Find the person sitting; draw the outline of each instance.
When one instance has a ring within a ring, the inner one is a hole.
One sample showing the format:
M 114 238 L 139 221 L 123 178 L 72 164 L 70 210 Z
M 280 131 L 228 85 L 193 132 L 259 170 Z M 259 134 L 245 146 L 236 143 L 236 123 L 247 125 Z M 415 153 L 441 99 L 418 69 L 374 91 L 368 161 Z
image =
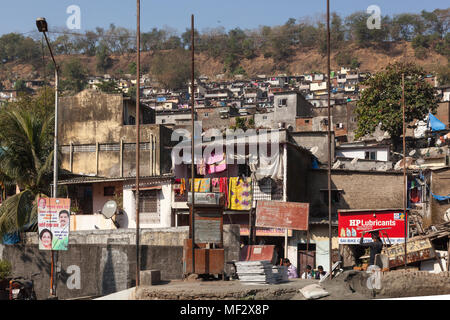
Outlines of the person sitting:
M 312 267 L 309 265 L 306 266 L 306 271 L 302 274 L 301 278 L 304 279 L 313 279 Z
M 315 275 L 315 279 L 319 279 L 320 280 L 324 278 L 326 274 L 326 273 L 323 268 L 323 266 L 319 265 L 318 268 L 318 270 Z
M 295 266 L 291 264 L 289 259 L 285 258 L 283 261 L 283 265 L 287 267 L 288 273 L 288 278 L 298 278 L 297 270 Z

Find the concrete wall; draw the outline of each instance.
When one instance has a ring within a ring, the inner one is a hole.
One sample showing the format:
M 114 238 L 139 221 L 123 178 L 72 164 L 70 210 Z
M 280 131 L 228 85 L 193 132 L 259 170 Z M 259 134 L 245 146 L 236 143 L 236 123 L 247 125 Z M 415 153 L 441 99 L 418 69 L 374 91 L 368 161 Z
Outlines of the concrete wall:
M 57 252 L 56 265 L 58 274 L 57 287 L 57 294 L 60 299 L 64 299 L 89 296 L 100 296 L 127 289 L 135 285 L 136 258 L 135 235 L 135 229 L 119 229 L 113 230 L 76 231 L 70 233 L 69 250 Z M 141 270 L 157 269 L 161 270 L 161 280 L 181 279 L 183 274 L 183 241 L 188 238 L 188 227 L 161 229 L 141 229 L 140 236 L 140 252 Z M 5 259 L 11 262 L 13 267 L 13 276 L 29 276 L 36 272 L 41 272 L 35 279 L 35 287 L 38 299 L 45 299 L 49 296 L 50 282 L 50 271 L 51 255 L 49 251 L 39 250 L 37 242 L 38 238 L 37 233 L 26 233 L 22 244 L 14 245 L 0 245 L 0 259 Z M 239 242 L 240 234 L 238 225 L 224 225 L 225 262 L 239 259 Z M 230 266 L 225 265 L 225 272 L 231 272 Z
M 312 158 L 309 152 L 300 148 L 297 148 L 287 144 L 287 201 L 296 202 L 307 202 L 308 174 L 309 169 L 311 168 Z
M 317 146 L 319 150 L 314 154 L 318 159 L 322 163 L 328 163 L 328 139 L 327 132 L 315 132 L 312 131 L 308 132 L 291 132 L 292 137 L 298 145 L 307 149 L 310 149 Z M 334 159 L 335 148 L 334 137 L 334 132 L 331 132 L 331 159 Z
M 332 184 L 332 189 L 342 189 L 340 201 L 332 206 L 332 211 L 336 214 L 338 209 L 373 209 L 402 208 L 403 184 L 403 177 L 402 172 L 375 172 L 361 171 L 339 170 L 332 170 L 331 180 Z M 319 190 L 327 190 L 328 186 L 327 170 L 317 169 L 315 170 L 310 170 L 308 179 L 309 183 L 308 190 L 308 194 L 310 206 L 310 214 L 314 217 L 328 217 L 328 202 L 325 203 L 323 193 Z
M 135 285 L 136 257 L 136 250 L 135 245 L 117 245 L 109 244 L 105 245 L 71 244 L 68 251 L 58 251 L 56 267 L 58 272 L 57 289 L 57 295 L 60 299 L 64 299 L 88 296 L 100 296 L 127 289 Z M 35 288 L 38 299 L 45 299 L 49 296 L 50 282 L 51 254 L 47 251 L 39 250 L 37 245 L 16 245 L 12 246 L 4 246 L 2 258 L 11 261 L 15 275 L 29 276 L 33 273 L 41 272 L 35 279 Z M 182 275 L 182 246 L 152 246 L 142 245 L 140 253 L 141 270 L 156 269 L 161 270 L 161 276 L 162 280 L 180 279 Z
M 431 191 L 436 195 L 447 196 L 450 192 L 450 171 L 447 167 L 446 169 L 432 171 L 431 184 Z M 438 201 L 433 197 L 431 195 L 430 199 L 431 215 L 431 219 L 425 219 L 424 224 L 425 227 L 429 226 L 433 224 L 437 224 L 445 222 L 444 217 L 445 212 L 450 209 L 450 203 L 447 201 Z

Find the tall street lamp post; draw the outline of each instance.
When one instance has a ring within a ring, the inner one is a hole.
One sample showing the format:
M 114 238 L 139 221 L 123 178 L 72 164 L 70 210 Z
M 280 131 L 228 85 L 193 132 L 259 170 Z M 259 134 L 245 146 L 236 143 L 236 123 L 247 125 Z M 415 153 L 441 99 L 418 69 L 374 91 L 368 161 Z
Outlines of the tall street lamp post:
M 55 120 L 54 141 L 53 180 L 52 198 L 57 198 L 57 188 L 58 166 L 58 67 L 55 60 L 49 41 L 47 37 L 46 32 L 48 32 L 48 26 L 45 18 L 37 18 L 36 21 L 36 25 L 39 31 L 43 33 L 53 61 L 55 68 Z M 54 277 L 53 273 L 54 267 L 54 252 L 52 249 L 51 262 L 51 288 L 50 293 L 52 297 L 56 296 L 56 292 L 53 279 Z

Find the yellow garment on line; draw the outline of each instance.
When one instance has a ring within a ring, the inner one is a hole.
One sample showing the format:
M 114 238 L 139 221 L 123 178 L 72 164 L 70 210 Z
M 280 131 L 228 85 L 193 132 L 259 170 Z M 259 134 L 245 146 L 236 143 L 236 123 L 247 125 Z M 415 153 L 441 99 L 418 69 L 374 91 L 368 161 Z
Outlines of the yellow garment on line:
M 250 210 L 252 207 L 252 195 L 251 190 L 252 184 L 252 180 L 250 177 L 245 179 L 238 177 L 230 177 L 229 182 L 229 209 L 234 210 Z
M 195 192 L 210 192 L 211 188 L 211 179 L 209 178 L 195 178 L 194 189 Z M 187 191 L 191 191 L 191 179 L 189 179 L 189 190 Z
M 181 178 L 180 189 L 180 194 L 183 195 L 186 189 L 185 180 L 184 178 Z

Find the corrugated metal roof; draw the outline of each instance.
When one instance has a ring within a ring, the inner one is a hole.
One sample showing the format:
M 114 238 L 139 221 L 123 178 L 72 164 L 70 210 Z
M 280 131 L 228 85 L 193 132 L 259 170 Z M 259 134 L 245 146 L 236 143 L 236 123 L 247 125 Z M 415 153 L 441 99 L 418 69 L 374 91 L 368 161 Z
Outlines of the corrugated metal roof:
M 109 177 L 87 176 L 80 176 L 69 179 L 63 180 L 59 180 L 57 184 L 62 185 L 76 184 L 97 183 L 108 182 L 125 181 L 129 181 L 134 180 L 137 178 L 132 176 L 128 177 L 113 177 L 107 178 Z M 170 179 L 174 177 L 172 174 L 165 174 L 167 175 L 151 176 L 140 176 L 139 178 L 140 180 L 151 179 Z

